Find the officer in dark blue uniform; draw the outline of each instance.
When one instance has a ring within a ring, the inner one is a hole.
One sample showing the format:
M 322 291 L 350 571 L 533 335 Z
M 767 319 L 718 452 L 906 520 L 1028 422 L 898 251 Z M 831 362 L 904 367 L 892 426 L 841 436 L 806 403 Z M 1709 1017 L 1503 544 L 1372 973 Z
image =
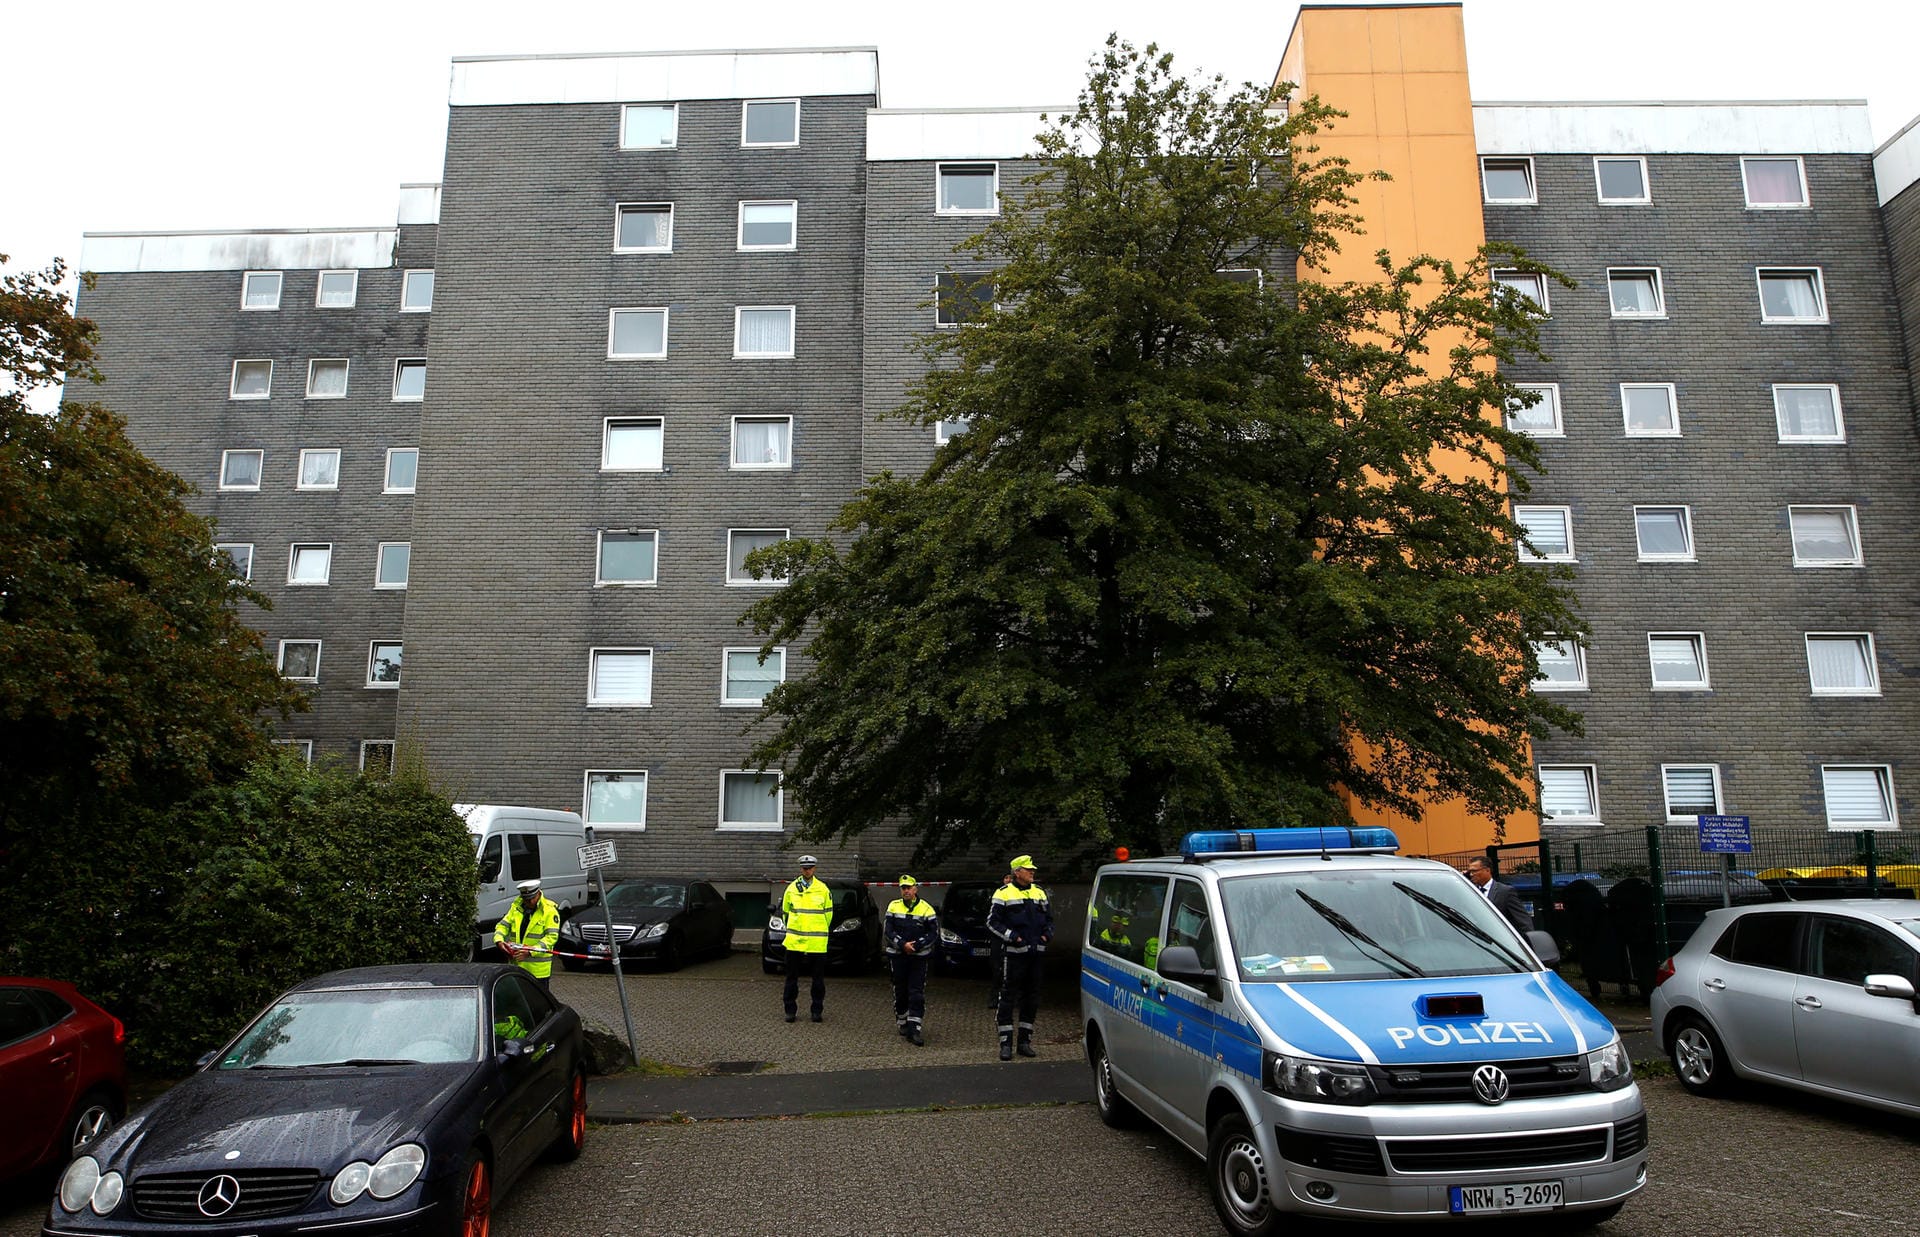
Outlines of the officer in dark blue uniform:
M 931 905 L 918 897 L 917 883 L 912 875 L 902 875 L 899 880 L 900 896 L 889 905 L 884 921 L 885 949 L 889 956 L 894 986 L 894 1008 L 898 1032 L 916 1046 L 924 1045 L 923 1033 L 925 984 L 929 966 L 938 939 L 937 918 Z
M 986 926 L 1002 949 L 997 1019 L 1001 1061 L 1010 1061 L 1016 1049 L 1023 1058 L 1038 1056 L 1031 1043 L 1037 1011 L 1043 954 L 1054 930 L 1046 893 L 1035 883 L 1036 871 L 1031 855 L 1020 855 L 1010 862 L 1012 882 L 995 891 Z

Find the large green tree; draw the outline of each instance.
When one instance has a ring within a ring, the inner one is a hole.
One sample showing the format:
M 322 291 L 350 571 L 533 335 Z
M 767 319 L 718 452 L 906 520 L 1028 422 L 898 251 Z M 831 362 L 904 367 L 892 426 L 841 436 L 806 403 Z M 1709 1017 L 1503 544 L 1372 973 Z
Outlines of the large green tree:
M 834 540 L 796 540 L 762 552 L 756 564 L 791 581 L 748 611 L 768 645 L 807 642 L 815 668 L 773 692 L 760 761 L 783 768 L 810 837 L 826 839 L 893 822 L 931 858 L 968 845 L 1049 840 L 1073 853 L 1112 843 L 1161 847 L 1189 828 L 1344 821 L 1341 787 L 1363 802 L 1419 815 L 1424 801 L 1455 796 L 1496 817 L 1533 803 L 1527 739 L 1578 718 L 1527 690 L 1537 668 L 1529 640 L 1582 631 L 1560 574 L 1515 561 L 1521 531 L 1507 510 L 1538 456 L 1490 410 L 1525 400 L 1495 366 L 1537 346 L 1527 304 L 1491 286 L 1489 264 L 1543 271 L 1516 251 L 1487 252 L 1465 265 L 1382 252 L 1371 283 L 1326 279 L 1324 259 L 1355 229 L 1356 170 L 1317 151 L 1313 136 L 1338 117 L 1311 98 L 1276 99 L 1258 87 L 1182 79 L 1159 51 L 1108 40 L 1071 115 L 1055 118 L 1039 139 L 1044 171 L 1002 199 L 1002 213 L 961 249 L 963 282 L 990 270 L 994 310 L 927 342 L 931 368 L 896 415 L 915 423 L 968 419 L 923 477 L 878 477 L 842 512 Z

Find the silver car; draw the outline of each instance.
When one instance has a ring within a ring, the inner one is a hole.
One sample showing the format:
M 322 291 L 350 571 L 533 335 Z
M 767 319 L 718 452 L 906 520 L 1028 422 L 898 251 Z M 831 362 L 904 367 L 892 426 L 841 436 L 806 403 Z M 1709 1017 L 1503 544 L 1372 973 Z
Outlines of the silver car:
M 1697 1095 L 1720 1093 L 1738 1079 L 1761 1080 L 1902 1113 L 1920 1115 L 1920 902 L 1898 900 L 1838 900 L 1777 904 L 1711 911 L 1690 941 L 1660 968 L 1651 1003 L 1653 1024 L 1684 1088 Z

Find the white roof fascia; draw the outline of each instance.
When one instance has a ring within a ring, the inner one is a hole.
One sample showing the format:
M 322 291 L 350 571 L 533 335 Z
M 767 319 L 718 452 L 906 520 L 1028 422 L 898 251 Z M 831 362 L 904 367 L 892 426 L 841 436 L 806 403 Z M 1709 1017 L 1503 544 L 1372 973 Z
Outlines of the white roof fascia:
M 1073 114 L 1071 106 L 1057 108 L 985 109 L 877 110 L 867 112 L 867 160 L 876 161 L 987 158 L 1033 158 L 1040 154 L 1036 138 L 1043 127 L 1042 114 L 1055 117 Z
M 449 103 L 453 106 L 475 106 L 625 102 L 669 102 L 678 100 L 826 96 L 879 96 L 878 52 L 874 47 L 768 51 L 726 51 L 507 57 L 456 57 L 452 63 Z
M 369 228 L 365 229 L 83 233 L 80 270 L 99 272 L 157 272 L 375 268 L 391 267 L 397 234 L 395 228 Z
M 441 185 L 437 183 L 401 184 L 398 208 L 397 224 L 404 226 L 414 225 L 437 224 L 440 210 Z
M 1735 155 L 1871 153 L 1873 146 L 1866 105 L 1860 101 L 1721 102 L 1475 103 L 1473 108 L 1476 142 L 1481 155 L 1517 155 L 1541 153 L 1618 154 L 1678 153 Z
M 1884 207 L 1907 188 L 1920 179 L 1920 117 L 1916 117 L 1877 150 L 1874 155 L 1874 167 L 1879 204 Z

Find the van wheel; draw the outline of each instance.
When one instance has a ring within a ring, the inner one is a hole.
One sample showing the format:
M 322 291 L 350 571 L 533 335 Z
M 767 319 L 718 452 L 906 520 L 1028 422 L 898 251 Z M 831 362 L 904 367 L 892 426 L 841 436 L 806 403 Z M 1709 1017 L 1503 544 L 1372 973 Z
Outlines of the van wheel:
M 1724 1094 L 1732 1084 L 1732 1073 L 1723 1044 L 1705 1020 L 1687 1014 L 1676 1026 L 1669 1053 L 1676 1075 L 1684 1088 L 1694 1094 L 1704 1096 Z
M 1269 1186 L 1268 1166 L 1244 1116 L 1237 1109 L 1224 1114 L 1213 1127 L 1209 1137 L 1207 1163 L 1210 1191 L 1218 1214 L 1228 1232 L 1245 1237 L 1264 1237 L 1279 1232 L 1282 1217 L 1272 1204 Z
M 1103 1123 L 1115 1129 L 1129 1128 L 1137 1124 L 1138 1113 L 1131 1103 L 1119 1095 L 1113 1082 L 1110 1058 L 1102 1037 L 1097 1029 L 1090 1027 L 1088 1033 L 1089 1054 L 1093 1076 L 1096 1106 Z

